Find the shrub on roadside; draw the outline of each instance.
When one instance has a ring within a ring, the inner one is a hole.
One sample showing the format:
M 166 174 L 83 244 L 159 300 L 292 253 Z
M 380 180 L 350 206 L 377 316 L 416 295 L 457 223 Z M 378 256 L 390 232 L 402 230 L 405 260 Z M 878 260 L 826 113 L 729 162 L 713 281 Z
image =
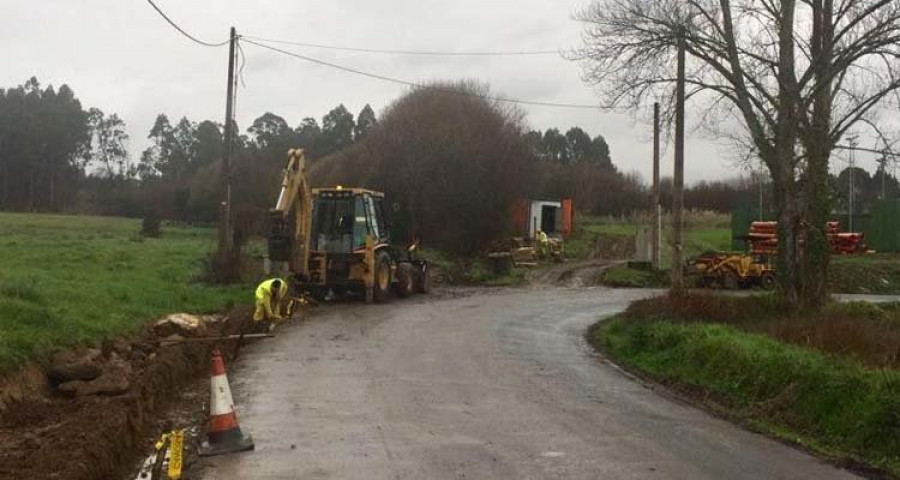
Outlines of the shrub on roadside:
M 870 366 L 900 368 L 900 304 L 832 303 L 819 313 L 791 315 L 786 312 L 775 295 L 758 295 L 742 297 L 695 293 L 680 297 L 669 296 L 634 302 L 625 313 L 626 318 L 636 320 L 662 320 L 674 323 L 713 323 L 730 325 L 750 333 L 760 333 L 795 345 L 812 348 L 823 352 L 852 358 Z
M 868 368 L 855 361 L 780 342 L 765 335 L 744 332 L 733 326 L 696 323 L 676 323 L 649 320 L 641 321 L 620 317 L 592 330 L 588 338 L 596 345 L 600 345 L 613 357 L 666 383 L 684 387 L 714 406 L 770 431 L 804 443 L 823 452 L 860 459 L 896 474 L 900 472 L 900 371 Z

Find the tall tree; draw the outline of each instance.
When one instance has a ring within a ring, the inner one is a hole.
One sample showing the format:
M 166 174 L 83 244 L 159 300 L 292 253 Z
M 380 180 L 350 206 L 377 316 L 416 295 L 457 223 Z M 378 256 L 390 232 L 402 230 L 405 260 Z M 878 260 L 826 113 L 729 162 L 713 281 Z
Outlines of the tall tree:
M 293 132 L 284 118 L 268 112 L 256 119 L 248 129 L 248 133 L 252 136 L 258 148 L 263 149 L 279 144 L 287 137 L 291 136 Z
M 75 192 L 73 187 L 83 169 L 85 159 L 88 155 L 90 140 L 86 113 L 70 88 L 64 84 L 57 90 L 51 86 L 43 89 L 36 78 L 31 78 L 23 85 L 0 92 L 0 207 L 19 210 L 59 210 Z
M 572 127 L 566 132 L 565 136 L 567 144 L 567 157 L 571 163 L 593 163 L 596 157 L 593 151 L 593 145 L 591 137 L 584 130 L 579 127 Z
M 334 152 L 342 149 L 350 145 L 353 141 L 353 135 L 355 124 L 353 116 L 342 103 L 323 117 L 322 126 L 322 131 L 323 147 L 326 153 Z
M 377 119 L 373 110 L 369 104 L 366 104 L 362 110 L 358 113 L 354 133 L 354 140 L 359 140 L 365 136 L 377 123 Z
M 556 128 L 551 128 L 544 133 L 542 142 L 543 148 L 542 157 L 552 162 L 560 164 L 569 164 L 569 151 L 567 138 Z
M 223 126 L 210 120 L 205 120 L 198 124 L 195 131 L 196 143 L 196 157 L 195 161 L 198 168 L 212 164 L 222 159 L 224 143 L 223 142 Z
M 88 122 L 92 138 L 91 142 L 92 146 L 91 157 L 92 161 L 97 164 L 104 176 L 111 179 L 124 178 L 131 175 L 128 163 L 127 143 L 130 136 L 126 133 L 126 123 L 114 113 L 108 116 L 98 108 L 91 108 L 88 112 Z
M 826 298 L 825 279 L 829 254 L 824 228 L 830 209 L 827 180 L 828 163 L 833 149 L 851 126 L 873 123 L 874 115 L 900 87 L 900 63 L 893 60 L 900 56 L 900 2 L 889 0 L 783 0 L 776 2 L 749 0 L 661 0 L 650 2 L 627 0 L 598 0 L 578 17 L 588 25 L 580 55 L 588 82 L 605 87 L 605 105 L 638 108 L 655 98 L 671 98 L 676 47 L 682 41 L 689 56 L 687 78 L 692 103 L 705 108 L 705 125 L 714 133 L 740 141 L 763 161 L 772 175 L 779 222 L 779 285 L 782 296 L 791 307 L 822 306 Z
M 298 145 L 306 150 L 308 158 L 317 158 L 321 156 L 322 130 L 315 118 L 308 117 L 303 119 L 301 123 L 295 130 L 298 141 Z
M 592 153 L 595 157 L 595 161 L 600 168 L 615 171 L 616 169 L 612 161 L 609 146 L 605 139 L 602 135 L 597 135 L 592 141 Z

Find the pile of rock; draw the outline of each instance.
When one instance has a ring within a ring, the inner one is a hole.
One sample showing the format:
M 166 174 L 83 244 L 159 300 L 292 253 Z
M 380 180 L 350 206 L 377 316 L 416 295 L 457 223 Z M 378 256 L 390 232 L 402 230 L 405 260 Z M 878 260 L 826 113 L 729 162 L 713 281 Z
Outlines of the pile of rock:
M 56 386 L 58 391 L 66 396 L 77 397 L 102 394 L 107 395 L 119 395 L 127 392 L 130 387 L 131 364 L 114 351 L 110 352 L 106 358 L 99 349 L 87 349 L 80 352 L 64 352 L 56 355 L 48 372 L 48 377 Z
M 105 343 L 103 350 L 90 348 L 72 351 L 62 352 L 54 356 L 47 376 L 58 392 L 69 397 L 79 397 L 93 395 L 122 395 L 130 389 L 133 366 L 140 368 L 148 361 L 153 361 L 160 344 L 171 345 L 190 337 L 204 337 L 210 335 L 225 319 L 219 316 L 207 316 L 178 313 L 167 316 L 155 322 L 145 338 L 132 343 L 121 339 Z

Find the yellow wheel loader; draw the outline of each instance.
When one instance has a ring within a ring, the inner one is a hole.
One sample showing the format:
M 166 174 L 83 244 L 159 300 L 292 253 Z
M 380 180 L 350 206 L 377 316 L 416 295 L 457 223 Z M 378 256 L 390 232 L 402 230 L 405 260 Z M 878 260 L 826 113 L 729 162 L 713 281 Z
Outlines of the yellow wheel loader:
M 385 198 L 383 193 L 361 188 L 309 188 L 303 149 L 289 150 L 280 193 L 275 208 L 270 211 L 268 244 L 269 258 L 274 262 L 286 262 L 291 273 L 292 287 L 297 295 L 309 295 L 320 301 L 331 292 L 335 294 L 356 293 L 364 294 L 367 302 L 386 300 L 393 293 L 402 297 L 415 293 L 427 293 L 430 289 L 430 272 L 428 263 L 418 257 L 418 244 L 409 245 L 403 253 L 391 246 L 384 206 Z
M 774 288 L 776 280 L 774 271 L 768 258 L 764 256 L 735 253 L 713 252 L 706 252 L 688 262 L 686 274 L 699 277 L 698 282 L 700 287 L 709 287 L 733 290 L 741 288 L 750 288 L 757 286 L 767 290 Z

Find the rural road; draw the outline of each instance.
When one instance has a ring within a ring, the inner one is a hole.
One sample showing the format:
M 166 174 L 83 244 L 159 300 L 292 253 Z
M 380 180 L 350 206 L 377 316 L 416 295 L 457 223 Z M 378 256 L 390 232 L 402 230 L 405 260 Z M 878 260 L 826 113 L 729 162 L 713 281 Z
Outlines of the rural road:
M 586 327 L 602 316 L 619 312 L 631 301 L 652 294 L 646 290 L 562 289 L 549 287 L 481 293 L 433 299 L 422 297 L 380 305 L 347 304 L 323 309 L 304 323 L 285 326 L 274 339 L 259 342 L 245 349 L 229 375 L 242 428 L 254 437 L 257 451 L 209 459 L 201 476 L 207 480 L 294 479 L 813 479 L 855 478 L 850 474 L 791 447 L 744 430 L 646 388 L 591 352 L 582 337 Z

